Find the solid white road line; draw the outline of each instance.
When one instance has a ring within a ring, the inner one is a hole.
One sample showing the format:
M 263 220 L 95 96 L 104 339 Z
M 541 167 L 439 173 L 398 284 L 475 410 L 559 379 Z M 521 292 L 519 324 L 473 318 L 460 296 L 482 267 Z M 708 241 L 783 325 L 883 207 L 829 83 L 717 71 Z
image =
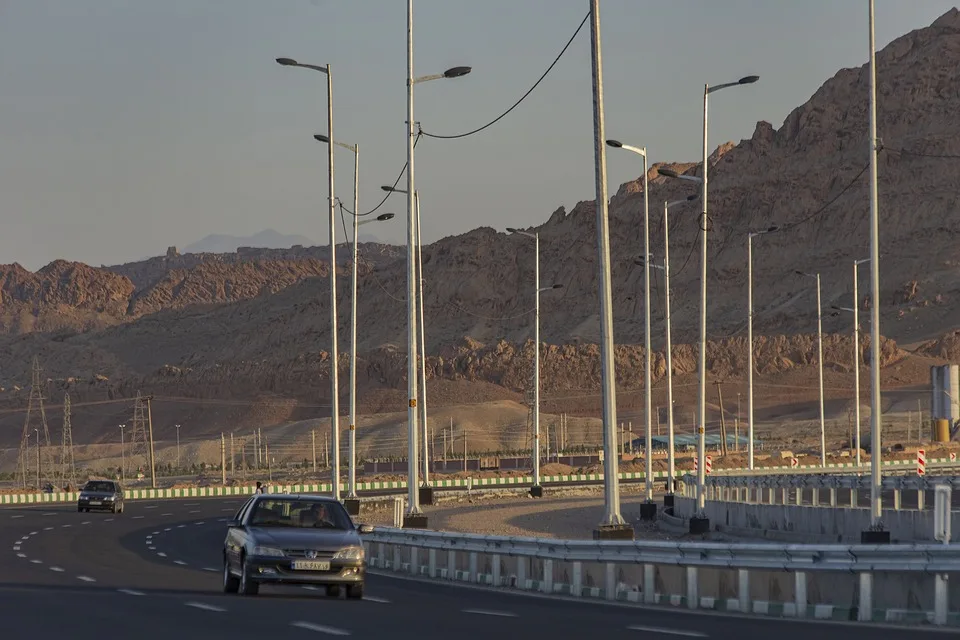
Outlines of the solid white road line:
M 226 611 L 226 609 L 212 605 L 207 604 L 198 602 L 186 602 L 185 605 L 191 607 L 203 610 L 211 611 L 216 612 L 222 612 Z
M 513 613 L 509 612 L 493 611 L 488 610 L 470 609 L 465 609 L 461 611 L 465 613 L 481 615 L 485 615 L 501 617 L 517 617 L 517 615 Z
M 118 592 L 134 596 L 141 596 L 145 595 L 143 592 L 131 589 L 122 588 L 117 590 Z
M 303 621 L 291 622 L 291 626 L 299 628 L 318 632 L 330 635 L 341 636 L 346 636 L 351 635 L 349 631 L 332 627 L 317 624 Z
M 387 599 L 364 595 L 363 598 L 364 601 L 367 601 L 379 603 L 391 603 Z
M 639 625 L 631 625 L 626 628 L 629 630 L 651 633 L 703 638 L 709 637 L 705 633 L 694 631 L 643 626 Z
M 88 576 L 77 576 L 78 579 L 85 582 L 91 583 L 97 581 L 93 578 Z

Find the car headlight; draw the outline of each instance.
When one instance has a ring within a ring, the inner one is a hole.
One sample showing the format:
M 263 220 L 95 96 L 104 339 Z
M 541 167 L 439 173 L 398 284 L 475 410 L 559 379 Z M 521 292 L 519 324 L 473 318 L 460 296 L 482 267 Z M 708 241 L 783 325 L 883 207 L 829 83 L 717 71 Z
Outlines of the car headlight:
M 281 549 L 271 547 L 263 546 L 255 546 L 252 551 L 252 555 L 257 556 L 281 557 L 285 555 Z
M 115 497 L 113 496 L 108 496 L 103 499 L 106 501 L 111 501 L 115 499 Z
M 335 553 L 333 557 L 334 559 L 345 560 L 363 560 L 365 554 L 363 546 L 353 546 L 344 548 Z

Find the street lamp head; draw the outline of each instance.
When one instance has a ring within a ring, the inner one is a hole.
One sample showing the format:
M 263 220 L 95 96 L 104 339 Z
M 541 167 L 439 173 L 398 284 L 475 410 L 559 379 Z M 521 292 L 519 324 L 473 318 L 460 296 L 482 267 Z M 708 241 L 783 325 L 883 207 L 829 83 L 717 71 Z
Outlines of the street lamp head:
M 324 143 L 328 143 L 329 142 L 329 138 L 325 135 L 319 134 L 315 134 L 314 137 L 317 141 Z
M 804 272 L 799 270 L 795 270 L 795 274 L 802 276 L 804 276 L 809 275 Z
M 456 78 L 464 76 L 468 74 L 472 71 L 472 67 L 466 66 L 457 66 L 449 69 L 443 72 L 444 78 Z
M 748 76 L 741 78 L 737 83 L 743 85 L 746 84 L 750 84 L 755 83 L 759 80 L 759 76 L 755 75 L 750 75 L 752 76 Z
M 622 148 L 624 144 L 617 140 L 609 139 L 611 140 L 606 140 L 606 144 L 611 147 L 616 148 Z
M 381 186 L 381 189 L 386 192 L 392 192 L 395 190 L 394 187 L 390 186 Z
M 555 284 L 551 287 L 554 289 L 560 289 L 564 287 L 564 285 L 562 284 Z
M 697 200 L 700 196 L 700 194 L 691 194 L 685 199 L 688 201 L 692 201 Z
M 297 61 L 291 58 L 285 58 L 281 57 L 276 59 L 277 63 L 283 66 L 298 66 L 299 64 Z
M 519 230 L 515 228 L 507 227 L 506 230 L 509 233 L 517 233 Z
M 667 177 L 675 178 L 679 178 L 681 176 L 675 170 L 664 168 L 658 168 L 658 174 Z
M 779 229 L 779 225 L 771 225 L 766 231 L 766 233 L 771 233 L 775 232 Z
M 385 213 L 378 216 L 377 216 L 376 220 L 379 221 L 387 221 L 394 218 L 396 214 L 392 213 Z

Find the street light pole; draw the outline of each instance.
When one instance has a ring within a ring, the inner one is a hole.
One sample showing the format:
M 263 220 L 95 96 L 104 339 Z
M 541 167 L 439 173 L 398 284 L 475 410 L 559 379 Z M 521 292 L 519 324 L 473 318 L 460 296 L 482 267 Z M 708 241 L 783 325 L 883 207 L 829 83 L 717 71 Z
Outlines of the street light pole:
M 608 197 L 606 168 L 601 41 L 599 13 L 599 0 L 591 0 L 591 42 L 595 171 L 595 179 L 599 280 L 600 314 L 600 340 L 604 468 L 604 516 L 593 536 L 597 538 L 633 539 L 633 528 L 625 523 L 620 511 L 620 504 L 617 449 L 616 388 L 614 352 L 612 288 L 610 257 Z
M 748 469 L 754 469 L 754 413 L 753 390 L 753 375 L 754 371 L 753 358 L 754 347 L 753 334 L 753 301 L 752 254 L 752 241 L 753 237 L 775 232 L 778 227 L 772 225 L 768 230 L 748 233 L 748 404 Z
M 330 301 L 331 345 L 330 357 L 331 399 L 331 476 L 332 498 L 340 500 L 339 411 L 339 394 L 338 367 L 339 361 L 336 293 L 336 273 L 337 265 L 335 232 L 336 226 L 334 172 L 334 158 L 333 145 L 328 145 L 328 217 L 330 252 Z M 327 83 L 327 140 L 334 141 L 333 123 L 332 72 L 329 64 L 322 66 L 303 64 L 289 58 L 277 58 L 277 63 L 283 66 L 293 66 L 314 70 L 325 74 Z
M 876 54 L 874 20 L 874 0 L 869 0 L 870 92 L 869 124 L 870 132 L 869 146 L 870 188 L 870 237 L 871 281 L 871 485 L 871 524 L 870 531 L 862 533 L 862 542 L 887 543 L 891 540 L 888 532 L 883 530 L 881 492 L 881 436 L 882 416 L 880 378 L 880 311 L 879 249 L 878 180 L 877 155 L 880 147 L 877 132 Z
M 351 309 L 349 371 L 350 396 L 349 400 L 348 473 L 348 494 L 343 503 L 350 515 L 359 515 L 360 502 L 356 493 L 356 411 L 357 389 L 356 379 L 357 341 L 358 258 L 359 226 L 372 222 L 389 220 L 395 217 L 393 213 L 382 214 L 371 220 L 360 220 L 361 216 L 358 212 L 359 184 L 359 144 L 350 145 L 334 140 L 332 144 L 351 151 L 354 155 L 354 193 L 353 204 L 354 210 L 351 216 L 353 220 L 353 231 L 352 238 Z M 327 135 L 315 134 L 314 139 L 322 143 L 331 144 Z
M 701 248 L 700 301 L 700 329 L 698 363 L 699 377 L 698 422 L 697 428 L 698 434 L 697 511 L 695 516 L 690 519 L 690 533 L 701 534 L 709 531 L 709 522 L 705 510 L 705 441 L 706 405 L 706 341 L 707 259 L 708 212 L 707 199 L 708 171 L 708 94 L 725 88 L 755 83 L 759 80 L 759 76 L 746 76 L 735 82 L 712 86 L 704 85 L 703 114 L 702 177 L 682 176 L 671 170 L 659 170 L 660 174 L 664 176 L 697 180 L 701 185 L 702 210 L 700 222 Z
M 125 483 L 125 453 L 124 432 L 125 424 L 119 425 L 121 436 L 121 483 Z M 179 440 L 179 425 L 178 427 L 178 442 Z
M 180 431 L 181 425 L 177 423 L 176 428 L 176 438 L 177 446 L 176 450 L 177 460 L 177 469 L 179 473 L 181 463 L 180 452 Z
M 656 505 L 653 501 L 652 436 L 652 392 L 651 345 L 650 273 L 649 212 L 648 156 L 646 148 L 626 145 L 617 140 L 607 140 L 606 144 L 614 148 L 621 148 L 640 155 L 643 159 L 644 229 L 644 257 L 643 263 L 644 273 L 644 346 L 645 356 L 644 375 L 645 397 L 645 501 L 641 506 L 641 519 L 652 520 L 656 518 Z
M 425 321 L 423 297 L 422 245 L 419 191 L 414 193 L 416 215 L 417 270 L 419 327 L 420 341 L 420 409 L 423 461 L 423 487 L 428 489 L 424 494 L 430 496 L 430 504 L 432 504 L 432 491 L 430 491 L 429 470 L 430 459 L 429 438 L 427 418 L 426 373 Z
M 860 404 L 860 391 L 859 387 L 860 381 L 859 364 L 861 356 L 860 352 L 859 321 L 858 265 L 870 261 L 868 257 L 867 259 L 855 260 L 853 264 L 853 287 L 854 349 L 854 364 L 855 380 L 854 384 L 855 394 L 856 447 L 856 463 L 858 467 L 861 465 L 861 427 Z
M 540 287 L 539 262 L 539 234 L 526 232 L 513 228 L 506 228 L 509 233 L 526 236 L 533 239 L 535 244 L 535 307 L 533 385 L 534 389 L 533 408 L 533 444 L 531 453 L 533 472 L 533 481 L 530 491 L 531 497 L 543 497 L 543 490 L 540 480 L 540 430 L 539 426 L 540 410 L 540 352 L 541 344 L 539 336 L 540 312 L 540 293 L 547 291 L 562 288 L 563 284 L 554 284 L 548 287 Z
M 821 441 L 821 467 L 826 468 L 825 418 L 824 405 L 823 368 L 822 325 L 821 284 L 820 273 L 811 274 L 800 271 L 796 271 L 797 274 L 806 277 L 814 278 L 816 281 L 817 318 L 818 330 L 818 363 L 819 385 L 819 401 Z
M 37 446 L 36 450 L 37 468 L 37 490 L 42 492 L 41 479 L 41 452 L 40 435 L 38 429 L 34 429 L 36 436 L 36 440 Z

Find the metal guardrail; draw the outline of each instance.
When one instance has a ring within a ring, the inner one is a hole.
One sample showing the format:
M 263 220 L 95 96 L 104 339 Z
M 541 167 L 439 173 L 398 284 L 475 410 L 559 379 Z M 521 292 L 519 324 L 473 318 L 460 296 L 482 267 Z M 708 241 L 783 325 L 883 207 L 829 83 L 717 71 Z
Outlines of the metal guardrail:
M 707 486 L 722 487 L 802 488 L 819 489 L 870 489 L 871 481 L 870 476 L 844 476 L 815 475 L 777 476 L 738 476 L 707 477 L 706 482 Z M 938 486 L 949 486 L 954 489 L 960 489 L 960 476 L 906 476 L 886 476 L 882 478 L 881 485 L 884 490 L 916 490 L 933 491 Z M 685 475 L 682 479 L 685 484 L 696 486 L 696 479 L 690 475 Z
M 713 609 L 788 616 L 869 621 L 919 621 L 960 626 L 960 612 L 948 610 L 947 573 L 960 573 L 960 546 L 937 544 L 895 545 L 821 545 L 735 544 L 684 542 L 561 540 L 469 534 L 379 527 L 365 539 L 369 566 L 428 577 L 557 594 L 639 602 L 684 605 L 691 609 Z M 934 584 L 931 610 L 908 610 L 905 596 L 903 608 L 874 609 L 874 579 L 878 576 L 895 579 L 905 573 L 917 578 L 933 575 Z M 857 597 L 845 608 L 832 602 L 808 603 L 808 584 L 817 574 L 828 579 L 811 590 L 822 598 L 832 589 L 839 600 L 855 592 Z M 735 571 L 736 598 L 724 597 L 724 579 L 709 579 L 699 571 Z M 766 587 L 770 593 L 792 593 L 791 601 L 750 600 L 759 588 Z M 855 576 L 856 588 L 839 587 L 836 580 Z M 767 573 L 751 590 L 751 572 Z M 684 593 L 657 593 L 657 589 L 670 588 L 671 583 Z M 713 595 L 701 595 L 701 577 L 705 590 L 716 584 Z M 640 572 L 632 586 L 629 582 L 631 572 Z M 443 566 L 438 566 L 438 554 L 447 555 Z M 780 585 L 786 574 L 793 587 Z M 591 568 L 601 574 L 595 581 Z

